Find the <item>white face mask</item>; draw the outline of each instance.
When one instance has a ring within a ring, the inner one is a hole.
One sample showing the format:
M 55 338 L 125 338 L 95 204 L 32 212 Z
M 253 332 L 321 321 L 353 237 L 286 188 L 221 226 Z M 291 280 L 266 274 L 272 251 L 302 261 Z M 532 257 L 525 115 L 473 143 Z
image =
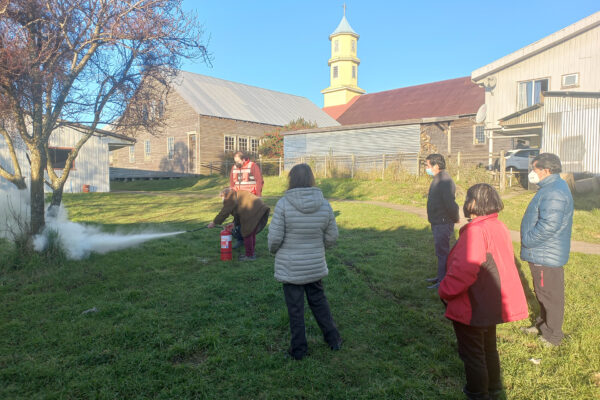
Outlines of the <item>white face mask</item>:
M 530 183 L 535 184 L 539 183 L 540 181 L 538 174 L 534 171 L 532 170 L 528 175 L 528 179 Z

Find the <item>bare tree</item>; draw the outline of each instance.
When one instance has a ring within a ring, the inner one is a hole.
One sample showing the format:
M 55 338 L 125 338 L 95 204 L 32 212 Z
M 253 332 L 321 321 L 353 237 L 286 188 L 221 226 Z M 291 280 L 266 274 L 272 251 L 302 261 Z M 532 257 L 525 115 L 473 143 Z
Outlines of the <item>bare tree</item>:
M 14 172 L 0 167 L 0 175 L 22 188 L 25 184 L 14 148 L 16 135 L 25 143 L 31 166 L 30 186 L 31 196 L 31 234 L 37 234 L 44 225 L 44 170 L 50 179 L 46 183 L 53 188 L 52 204 L 60 204 L 64 185 L 80 149 L 94 133 L 96 129 L 110 123 L 113 130 L 124 131 L 133 127 L 144 126 L 149 129 L 160 122 L 148 112 L 166 96 L 169 81 L 175 76 L 182 58 L 199 58 L 206 62 L 211 62 L 196 15 L 184 12 L 181 0 L 12 0 L 8 2 L 0 0 L 0 119 L 10 121 L 13 131 L 5 128 L 6 124 L 0 124 L 0 131 L 8 145 Z M 56 173 L 52 167 L 48 147 L 49 140 L 54 130 L 70 122 L 83 126 L 81 138 L 69 155 L 63 170 Z M 127 118 L 120 118 L 126 110 Z

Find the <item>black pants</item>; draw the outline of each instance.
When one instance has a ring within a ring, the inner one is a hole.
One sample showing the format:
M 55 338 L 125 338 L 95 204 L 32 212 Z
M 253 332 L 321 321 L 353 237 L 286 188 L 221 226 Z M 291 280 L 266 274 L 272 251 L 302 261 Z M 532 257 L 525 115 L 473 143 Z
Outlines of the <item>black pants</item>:
M 457 338 L 458 348 L 459 355 L 464 364 L 467 382 L 463 390 L 469 399 L 493 399 L 497 397 L 502 390 L 502 386 L 500 374 L 500 363 L 496 345 L 496 326 L 494 325 L 487 327 L 475 327 L 466 325 L 453 321 L 454 330 Z
M 540 314 L 536 319 L 536 325 L 545 339 L 555 345 L 559 345 L 564 337 L 562 328 L 564 317 L 564 267 L 548 267 L 537 264 L 529 263 L 533 281 L 535 294 L 540 306 Z
M 301 359 L 307 352 L 308 348 L 305 331 L 304 308 L 304 293 L 306 293 L 308 303 L 317 322 L 323 334 L 325 342 L 332 346 L 338 344 L 340 340 L 340 335 L 332 317 L 327 299 L 325 295 L 323 286 L 321 280 L 303 285 L 283 284 L 283 289 L 289 317 L 291 334 L 291 353 L 294 358 Z

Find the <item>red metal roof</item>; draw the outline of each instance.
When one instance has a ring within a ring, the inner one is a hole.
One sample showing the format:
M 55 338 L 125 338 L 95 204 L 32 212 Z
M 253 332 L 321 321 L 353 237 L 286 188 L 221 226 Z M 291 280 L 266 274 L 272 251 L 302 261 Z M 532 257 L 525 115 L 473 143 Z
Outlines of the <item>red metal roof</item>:
M 336 119 L 342 115 L 352 104 L 354 104 L 360 96 L 358 95 L 354 97 L 348 102 L 348 103 L 340 105 L 325 107 L 322 110 L 332 117 L 332 118 Z
M 411 119 L 471 114 L 475 114 L 480 106 L 485 103 L 484 89 L 473 83 L 470 77 L 464 77 L 375 93 L 361 95 L 337 120 L 343 125 L 358 124 Z

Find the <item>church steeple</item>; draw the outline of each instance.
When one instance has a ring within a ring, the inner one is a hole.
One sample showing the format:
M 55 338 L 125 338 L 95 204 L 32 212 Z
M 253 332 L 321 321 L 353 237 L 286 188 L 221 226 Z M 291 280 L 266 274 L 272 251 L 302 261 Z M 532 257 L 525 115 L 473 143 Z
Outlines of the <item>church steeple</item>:
M 324 107 L 346 104 L 349 101 L 356 96 L 366 92 L 357 86 L 358 68 L 360 60 L 357 56 L 357 43 L 359 36 L 352 28 L 348 22 L 345 15 L 346 8 L 344 3 L 344 14 L 338 26 L 329 37 L 331 44 L 331 57 L 328 63 L 330 67 L 330 86 L 320 92 L 324 94 Z

